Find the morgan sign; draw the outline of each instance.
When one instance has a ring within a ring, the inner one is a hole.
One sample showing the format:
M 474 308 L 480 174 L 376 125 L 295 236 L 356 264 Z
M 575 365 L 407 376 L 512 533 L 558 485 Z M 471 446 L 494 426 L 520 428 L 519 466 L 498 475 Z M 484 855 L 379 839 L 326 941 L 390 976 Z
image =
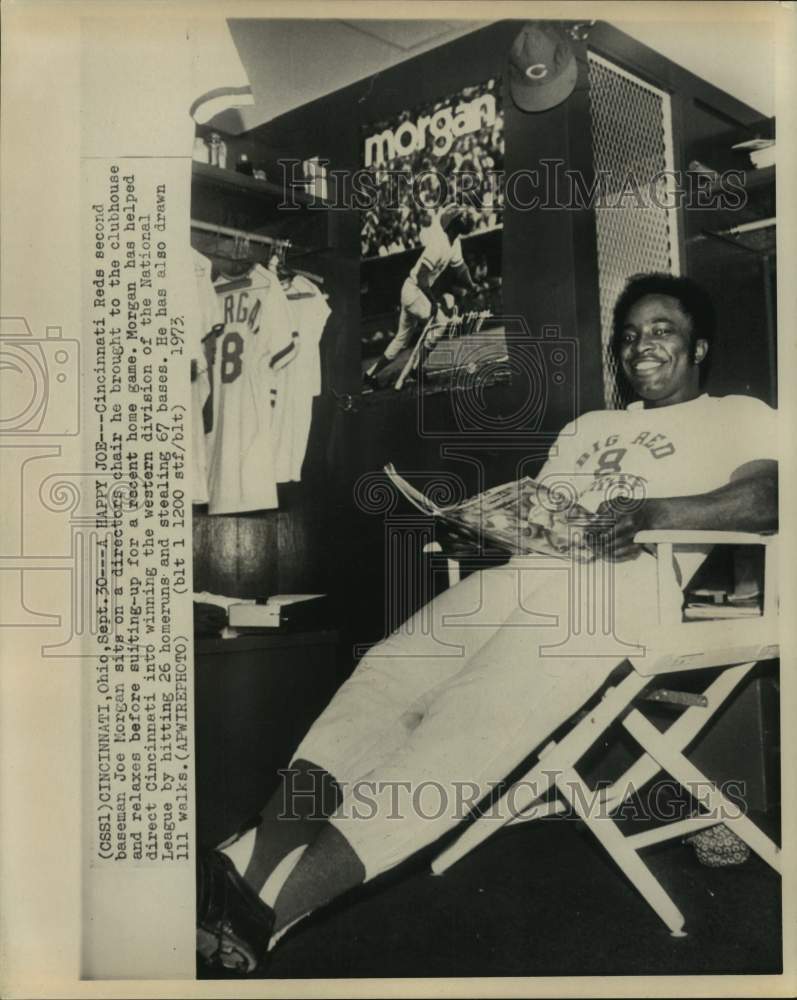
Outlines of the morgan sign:
M 409 119 L 394 128 L 388 128 L 379 133 L 366 137 L 364 141 L 364 167 L 379 167 L 398 157 L 403 157 L 426 150 L 439 158 L 450 152 L 455 141 L 461 137 L 496 123 L 496 101 L 493 94 L 485 93 L 472 100 L 442 107 L 429 114 L 420 114 L 415 121 Z

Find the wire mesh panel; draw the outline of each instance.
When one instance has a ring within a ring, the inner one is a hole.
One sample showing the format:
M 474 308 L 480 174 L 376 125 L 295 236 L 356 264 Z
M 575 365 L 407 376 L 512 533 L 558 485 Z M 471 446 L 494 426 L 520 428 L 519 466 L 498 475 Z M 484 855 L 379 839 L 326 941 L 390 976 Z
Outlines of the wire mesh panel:
M 590 51 L 588 55 L 592 148 L 599 195 L 596 201 L 596 220 L 605 404 L 608 409 L 626 405 L 617 378 L 617 364 L 610 350 L 613 306 L 628 278 L 635 273 L 650 271 L 679 272 L 677 222 L 672 195 L 673 175 L 672 133 L 669 95 Z

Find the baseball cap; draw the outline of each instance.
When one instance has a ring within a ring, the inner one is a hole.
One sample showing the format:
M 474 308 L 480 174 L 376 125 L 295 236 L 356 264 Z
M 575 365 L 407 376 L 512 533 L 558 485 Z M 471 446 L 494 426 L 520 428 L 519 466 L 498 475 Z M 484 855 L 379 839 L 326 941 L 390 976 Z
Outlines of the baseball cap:
M 565 33 L 550 22 L 527 22 L 513 43 L 509 58 L 509 77 L 511 94 L 516 105 L 523 111 L 544 111 L 554 107 L 569 97 L 575 87 L 578 71 L 576 60 Z

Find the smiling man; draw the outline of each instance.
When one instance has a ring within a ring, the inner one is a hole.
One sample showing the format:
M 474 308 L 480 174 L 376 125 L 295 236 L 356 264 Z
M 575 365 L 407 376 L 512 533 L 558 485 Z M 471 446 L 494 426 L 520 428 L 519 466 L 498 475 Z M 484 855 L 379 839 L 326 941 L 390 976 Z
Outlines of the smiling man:
M 620 330 L 615 333 L 616 346 L 625 375 L 650 409 L 687 401 L 695 396 L 700 382 L 700 366 L 707 356 L 709 344 L 705 328 L 709 321 L 706 315 L 688 313 L 689 304 L 682 305 L 680 297 L 671 294 L 649 293 L 643 295 L 625 311 L 625 301 L 621 299 L 617 310 L 626 315 L 620 322 Z M 670 287 L 674 290 L 683 289 L 682 282 L 672 288 L 673 282 L 646 278 L 645 282 L 638 282 L 625 297 L 631 299 L 649 287 Z
M 480 799 L 598 691 L 646 625 L 657 621 L 656 560 L 632 541 L 638 530 L 653 528 L 769 531 L 777 525 L 776 412 L 748 396 L 710 397 L 700 390 L 714 338 L 714 310 L 702 289 L 687 278 L 658 274 L 634 277 L 625 288 L 615 307 L 613 344 L 623 372 L 639 399 L 624 410 L 590 412 L 563 429 L 537 479 L 549 485 L 566 483 L 575 509 L 606 513 L 604 528 L 593 532 L 596 579 L 611 578 L 604 614 L 611 615 L 613 646 L 601 648 L 596 639 L 568 646 L 572 622 L 595 615 L 589 586 L 571 586 L 575 567 L 533 556 L 512 559 L 504 566 L 474 573 L 439 596 L 368 653 L 300 743 L 283 787 L 265 807 L 256 824 L 232 843 L 203 857 L 199 867 L 198 948 L 209 966 L 262 976 L 270 949 L 294 923 L 346 891 L 385 872 L 450 831 Z M 695 547 L 679 557 L 682 582 L 687 583 L 707 551 Z
M 624 486 L 639 501 L 614 517 L 604 539 L 612 559 L 625 559 L 638 553 L 631 539 L 640 530 L 669 528 L 762 531 L 771 530 L 777 523 L 777 440 L 775 411 L 761 401 L 745 396 L 712 397 L 703 392 L 715 336 L 714 307 L 704 290 L 689 278 L 651 273 L 631 278 L 615 306 L 612 348 L 625 379 L 639 399 L 623 411 L 596 411 L 579 420 L 574 440 L 580 441 L 611 426 L 612 446 L 575 456 L 566 442 L 544 471 L 590 471 L 595 475 L 581 502 L 591 495 L 604 495 L 599 510 L 608 512 L 607 492 Z M 696 551 L 680 559 L 685 583 L 701 561 Z M 559 439 L 567 441 L 567 427 Z

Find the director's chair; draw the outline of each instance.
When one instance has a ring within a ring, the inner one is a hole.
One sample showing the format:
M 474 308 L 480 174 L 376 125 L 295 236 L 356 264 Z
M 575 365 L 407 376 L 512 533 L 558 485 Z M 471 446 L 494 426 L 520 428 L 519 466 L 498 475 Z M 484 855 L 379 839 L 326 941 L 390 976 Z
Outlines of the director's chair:
M 780 850 L 688 757 L 685 751 L 757 662 L 778 657 L 778 589 L 775 536 L 735 532 L 647 531 L 636 534 L 635 542 L 656 548 L 659 622 L 642 638 L 642 653 L 629 658 L 631 669 L 624 678 L 606 689 L 597 705 L 580 717 L 565 736 L 542 747 L 534 766 L 491 807 L 489 815 L 479 816 L 431 865 L 437 876 L 504 826 L 531 821 L 573 809 L 676 938 L 685 936 L 683 915 L 640 855 L 649 846 L 689 835 L 722 822 L 769 865 L 780 873 Z M 722 617 L 732 611 L 717 605 L 708 620 L 702 607 L 700 620 L 688 620 L 688 609 L 668 605 L 664 595 L 672 593 L 671 582 L 675 575 L 674 546 L 709 545 L 764 546 L 763 602 L 755 617 Z M 623 804 L 662 772 L 671 776 L 693 796 L 707 812 L 630 835 L 624 834 L 613 817 Z M 595 791 L 581 778 L 576 765 L 617 719 L 643 751 L 636 761 L 612 784 Z M 634 703 L 655 682 L 666 682 L 668 675 L 690 673 L 720 667 L 725 668 L 698 694 L 661 688 L 646 695 L 648 700 L 685 706 L 683 713 L 663 732 Z M 458 582 L 458 561 L 448 559 L 449 581 Z M 441 552 L 436 542 L 426 549 Z

